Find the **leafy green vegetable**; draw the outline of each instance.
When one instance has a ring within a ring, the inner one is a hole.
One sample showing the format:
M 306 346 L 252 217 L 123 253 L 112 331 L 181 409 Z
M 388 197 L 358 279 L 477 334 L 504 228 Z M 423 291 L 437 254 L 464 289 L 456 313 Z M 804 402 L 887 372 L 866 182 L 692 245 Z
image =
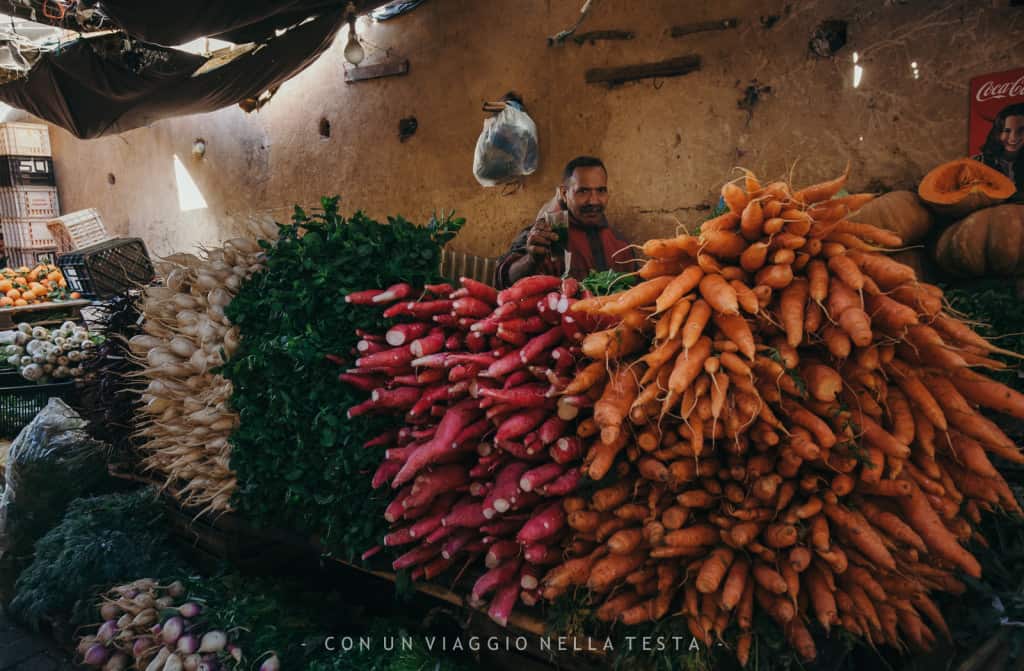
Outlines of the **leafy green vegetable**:
M 961 313 L 970 321 L 974 322 L 975 330 L 1001 348 L 1024 353 L 1024 302 L 1017 298 L 1015 285 L 1002 280 L 990 279 L 954 287 L 943 287 L 947 299 L 953 309 Z M 986 375 L 1024 392 L 1024 380 L 1016 367 L 1005 371 L 985 371 Z
M 241 328 L 241 348 L 221 372 L 234 383 L 233 408 L 240 413 L 241 424 L 232 437 L 231 465 L 240 484 L 233 504 L 256 524 L 292 528 L 319 537 L 325 548 L 350 560 L 379 541 L 387 527 L 382 515 L 390 492 L 372 490 L 369 483 L 380 459 L 378 451 L 362 449 L 362 443 L 385 430 L 394 419 L 364 416 L 348 421 L 345 409 L 365 399 L 365 395 L 337 381 L 338 368 L 324 360 L 328 353 L 348 358 L 357 340 L 356 328 L 379 332 L 386 328 L 379 308 L 347 304 L 343 298 L 350 292 L 385 287 L 404 281 L 418 287 L 438 280 L 441 247 L 452 238 L 465 221 L 447 213 L 420 228 L 397 216 L 382 225 L 359 211 L 347 219 L 338 210 L 338 198 L 324 199 L 321 211 L 309 214 L 297 207 L 291 225 L 281 227 L 277 246 L 262 243 L 267 251 L 266 269 L 249 279 L 226 311 L 230 319 Z
M 163 516 L 163 508 L 152 489 L 143 489 L 135 492 L 78 499 L 71 503 L 62 521 L 37 542 L 34 561 L 23 571 L 16 584 L 16 595 L 9 608 L 12 616 L 38 630 L 45 617 L 75 612 L 74 623 L 93 621 L 95 614 L 89 606 L 93 595 L 112 584 L 134 580 L 141 576 L 185 573 L 184 565 L 173 551 Z
M 635 285 L 637 280 L 635 276 L 628 274 L 612 270 L 601 271 L 593 270 L 583 281 L 581 285 L 595 295 L 600 296 L 607 295 L 625 290 Z

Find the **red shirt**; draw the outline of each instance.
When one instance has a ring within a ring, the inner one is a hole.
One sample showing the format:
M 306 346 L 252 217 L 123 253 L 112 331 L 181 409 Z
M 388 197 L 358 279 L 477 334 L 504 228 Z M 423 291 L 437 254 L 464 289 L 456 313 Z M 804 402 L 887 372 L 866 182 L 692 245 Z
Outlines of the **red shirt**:
M 636 270 L 635 255 L 627 242 L 603 220 L 601 224 L 594 226 L 585 226 L 570 215 L 568 250 L 571 255 L 569 275 L 580 280 L 585 279 L 592 270 L 615 270 L 619 272 L 631 272 Z M 530 226 L 519 233 L 508 252 L 499 259 L 495 274 L 495 284 L 499 289 L 513 285 L 509 274 L 511 265 L 526 255 L 526 242 L 530 231 Z M 536 264 L 534 274 L 561 276 L 565 273 L 565 257 L 556 252 L 553 256 Z M 538 221 L 550 212 L 566 209 L 554 198 L 538 214 Z

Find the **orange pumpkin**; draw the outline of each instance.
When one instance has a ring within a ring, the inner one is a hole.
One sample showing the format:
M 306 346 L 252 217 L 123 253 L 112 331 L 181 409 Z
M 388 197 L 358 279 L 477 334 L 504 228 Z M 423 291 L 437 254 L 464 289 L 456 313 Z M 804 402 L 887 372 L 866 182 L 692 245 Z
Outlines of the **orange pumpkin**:
M 1002 203 L 1017 191 L 1014 182 L 998 171 L 972 159 L 960 159 L 942 164 L 927 174 L 919 185 L 918 193 L 921 199 L 936 213 L 953 218 L 960 218 L 980 209 Z

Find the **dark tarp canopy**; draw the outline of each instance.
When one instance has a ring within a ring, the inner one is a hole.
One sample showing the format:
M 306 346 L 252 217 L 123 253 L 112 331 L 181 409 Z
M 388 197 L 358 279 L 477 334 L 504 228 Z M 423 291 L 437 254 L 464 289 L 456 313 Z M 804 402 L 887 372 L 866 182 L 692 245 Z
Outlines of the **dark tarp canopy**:
M 80 0 L 78 6 L 84 9 L 98 8 L 109 21 L 103 28 L 117 28 L 137 39 L 154 44 L 170 46 L 183 44 L 202 37 L 214 37 L 237 43 L 260 42 L 274 35 L 274 31 L 294 25 L 308 17 L 326 12 L 343 11 L 347 6 L 347 0 L 101 0 Z M 0 0 L 0 7 L 5 13 L 32 20 L 61 26 L 74 30 L 82 30 L 76 10 L 54 11 L 61 6 L 51 0 Z M 386 0 L 355 0 L 356 13 L 363 13 L 387 4 Z
M 44 55 L 25 78 L 0 86 L 0 100 L 62 127 L 83 139 L 119 133 L 172 117 L 214 111 L 257 96 L 279 86 L 311 65 L 329 48 L 345 20 L 343 9 L 307 22 L 267 42 L 255 50 L 205 74 L 192 76 L 207 60 L 201 56 L 147 44 L 137 44 L 127 52 L 122 52 L 123 38 L 108 36 L 78 40 L 60 51 Z

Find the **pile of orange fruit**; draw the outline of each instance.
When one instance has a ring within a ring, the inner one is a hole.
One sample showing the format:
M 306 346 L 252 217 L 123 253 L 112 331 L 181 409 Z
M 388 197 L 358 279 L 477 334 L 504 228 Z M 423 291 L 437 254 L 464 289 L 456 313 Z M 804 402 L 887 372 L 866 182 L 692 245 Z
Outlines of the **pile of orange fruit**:
M 78 292 L 68 292 L 67 283 L 60 269 L 51 264 L 40 264 L 33 268 L 23 266 L 15 269 L 8 267 L 0 270 L 0 307 L 17 307 L 70 299 L 73 300 L 81 297 Z

